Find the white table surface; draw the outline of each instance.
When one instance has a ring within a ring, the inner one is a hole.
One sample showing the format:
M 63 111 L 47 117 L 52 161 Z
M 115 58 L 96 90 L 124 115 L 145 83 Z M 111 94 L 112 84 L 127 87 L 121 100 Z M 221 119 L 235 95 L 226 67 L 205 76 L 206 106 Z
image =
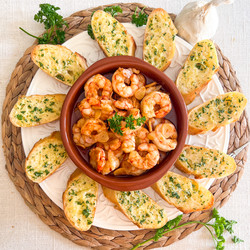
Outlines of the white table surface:
M 5 161 L 2 150 L 0 152 L 0 166 L 1 170 L 0 181 L 0 249 L 10 250 L 8 249 L 17 250 L 24 249 L 28 250 L 43 249 L 49 250 L 56 249 L 85 249 L 76 245 L 51 229 L 40 220 L 27 206 L 9 178 L 5 166 Z M 2 91 L 0 91 L 0 101 L 1 107 L 5 96 L 5 89 L 15 65 L 27 47 L 31 45 L 34 40 L 23 33 L 18 29 L 19 25 L 32 33 L 39 35 L 43 30 L 43 26 L 33 21 L 33 16 L 38 11 L 41 0 L 8 0 L 1 0 L 0 17 L 0 86 Z M 250 19 L 249 15 L 250 7 L 250 0 L 236 0 L 234 4 L 222 6 L 218 8 L 220 23 L 217 33 L 213 39 L 219 45 L 223 52 L 230 60 L 236 72 L 241 84 L 244 93 L 250 99 L 250 51 L 249 47 L 250 43 Z M 248 168 L 249 162 L 245 166 L 245 172 L 236 190 L 226 205 L 219 212 L 227 218 L 236 220 L 238 223 L 235 227 L 235 234 L 246 241 L 238 245 L 232 243 L 230 239 L 230 235 L 226 234 L 226 249 L 250 249 L 250 172 Z M 195 250 L 204 249 L 213 249 L 213 243 L 211 238 L 207 231 L 203 228 L 179 242 L 173 244 L 167 248 L 176 250 L 183 249 L 191 249 Z M 92 0 L 85 1 L 73 0 L 50 0 L 45 1 L 61 7 L 61 14 L 65 17 L 79 10 L 110 3 L 116 1 Z M 169 12 L 178 13 L 189 0 L 169 0 L 165 1 L 161 0 L 149 1 L 151 0 L 137 1 L 153 7 L 159 7 L 163 8 Z M 125 2 L 136 2 L 135 1 L 122 1 Z M 248 105 L 248 115 L 250 110 Z

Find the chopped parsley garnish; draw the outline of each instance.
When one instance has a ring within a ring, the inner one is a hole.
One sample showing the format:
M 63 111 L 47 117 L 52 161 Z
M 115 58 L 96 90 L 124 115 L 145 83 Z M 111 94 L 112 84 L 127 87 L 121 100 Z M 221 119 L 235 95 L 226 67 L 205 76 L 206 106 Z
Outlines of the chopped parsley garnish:
M 87 206 L 82 212 L 83 216 L 84 215 L 87 219 L 88 217 L 89 216 L 91 212 L 89 208 Z
M 129 117 L 124 117 L 117 114 L 117 111 L 114 116 L 110 119 L 108 119 L 108 122 L 111 130 L 112 130 L 116 133 L 120 135 L 123 135 L 123 132 L 121 126 L 121 122 L 123 121 L 127 122 L 126 123 L 125 127 L 134 130 L 136 129 L 135 125 L 138 126 L 142 126 L 142 124 L 144 124 L 146 120 L 146 117 L 143 117 L 135 118 L 131 115 L 127 116 Z
M 115 133 L 120 134 L 118 135 L 123 135 L 123 133 L 121 129 L 121 122 L 124 118 L 124 117 L 117 114 L 117 111 L 114 116 L 110 119 L 108 119 L 108 124 L 109 122 L 110 129 L 113 129 Z

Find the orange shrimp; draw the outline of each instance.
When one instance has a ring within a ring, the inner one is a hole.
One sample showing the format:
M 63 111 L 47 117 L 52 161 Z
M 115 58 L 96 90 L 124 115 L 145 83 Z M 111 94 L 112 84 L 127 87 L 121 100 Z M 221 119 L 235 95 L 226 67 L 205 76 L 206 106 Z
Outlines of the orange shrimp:
M 129 155 L 128 162 L 132 164 L 135 167 L 144 170 L 150 169 L 154 167 L 158 163 L 160 156 L 159 152 L 157 148 L 154 144 L 147 143 L 143 143 L 138 146 L 138 150 L 140 151 L 144 151 L 148 152 L 145 157 L 143 157 L 136 151 L 132 151 Z
M 97 147 L 92 149 L 91 149 L 89 154 L 90 156 L 90 163 L 96 170 L 104 175 L 106 175 L 108 174 L 119 167 L 120 163 L 119 159 L 117 158 L 112 150 L 105 151 L 105 150 L 99 147 Z
M 158 149 L 164 152 L 167 152 L 175 149 L 177 145 L 177 132 L 175 126 L 169 121 L 165 119 L 164 123 L 161 123 L 156 126 L 154 131 L 149 134 L 148 137 L 156 145 Z
M 139 75 L 138 71 L 136 71 L 134 70 L 136 73 L 133 72 L 133 69 L 129 68 L 128 69 L 120 68 L 114 72 L 112 79 L 112 84 L 114 91 L 118 94 L 123 97 L 132 97 L 138 89 L 144 85 L 145 85 L 145 79 L 142 75 L 138 76 Z
M 141 104 L 142 115 L 148 118 L 154 118 L 152 117 L 161 118 L 165 117 L 170 111 L 171 111 L 172 107 L 171 101 L 168 94 L 161 92 L 155 91 L 145 96 L 142 101 Z M 155 108 L 159 107 L 159 109 L 158 110 Z
M 86 83 L 84 87 L 85 93 L 86 98 L 93 98 L 97 99 L 110 100 L 111 97 L 113 92 L 112 85 L 110 81 L 111 80 L 109 80 L 100 74 L 99 74 L 92 76 Z

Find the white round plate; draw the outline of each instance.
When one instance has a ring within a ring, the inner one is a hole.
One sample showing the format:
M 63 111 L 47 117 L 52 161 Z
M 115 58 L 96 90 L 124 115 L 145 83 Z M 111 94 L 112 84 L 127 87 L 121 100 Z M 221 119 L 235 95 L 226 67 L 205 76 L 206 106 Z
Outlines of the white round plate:
M 115 209 L 112 203 L 105 198 L 100 187 L 95 217 L 93 225 L 103 228 L 114 230 L 138 230 L 138 227 L 128 220 L 122 213 Z M 69 158 L 65 162 L 55 173 L 40 184 L 41 187 L 51 200 L 61 208 L 63 209 L 62 200 L 62 194 L 66 188 L 67 180 L 76 167 Z M 96 41 L 92 40 L 86 31 L 77 35 L 63 44 L 72 51 L 76 51 L 87 59 L 88 66 L 105 57 L 102 51 L 99 47 Z M 28 90 L 27 95 L 41 94 L 39 95 L 62 93 L 66 94 L 69 90 L 69 87 L 52 78 L 39 69 L 33 79 Z M 188 136 L 186 142 L 188 144 L 207 147 L 219 150 L 226 152 L 228 147 L 229 137 L 229 126 L 221 128 L 215 132 L 209 132 L 204 135 Z M 59 130 L 59 120 L 51 123 L 46 124 L 35 127 L 25 128 L 21 129 L 23 145 L 26 157 L 35 143 L 40 139 L 50 135 L 54 131 Z M 170 66 L 165 72 L 174 82 L 177 75 L 189 53 L 193 47 L 180 38 L 176 36 L 176 50 L 175 55 Z M 220 94 L 224 93 L 217 76 L 214 76 L 212 80 L 188 108 L 191 108 Z M 142 51 L 143 39 L 145 27 L 138 28 L 134 25 L 130 23 L 123 23 L 129 33 L 133 36 L 137 46 L 136 53 L 136 57 L 142 58 Z M 159 204 L 166 209 L 170 220 L 182 213 L 177 209 L 170 205 L 159 197 L 151 188 L 143 190 Z M 208 189 L 214 180 L 212 179 L 203 179 L 198 181 Z M 183 174 L 173 167 L 172 171 Z

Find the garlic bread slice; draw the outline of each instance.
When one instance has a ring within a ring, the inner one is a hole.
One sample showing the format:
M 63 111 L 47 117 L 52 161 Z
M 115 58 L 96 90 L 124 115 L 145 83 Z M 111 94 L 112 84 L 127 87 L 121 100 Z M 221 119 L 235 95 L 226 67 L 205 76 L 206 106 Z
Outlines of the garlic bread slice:
M 206 178 L 222 178 L 227 176 L 233 173 L 236 169 L 236 163 L 232 157 L 224 153 L 214 149 L 208 149 L 208 148 L 186 145 L 174 165 L 180 170 L 188 174 L 192 174 L 195 178 L 199 179 Z
M 145 31 L 143 46 L 143 60 L 151 64 L 160 70 L 163 71 L 169 66 L 174 56 L 175 50 L 175 37 L 178 32 L 173 23 L 168 13 L 163 9 L 159 8 L 152 11 L 148 18 Z
M 14 126 L 19 127 L 29 127 L 36 126 L 54 121 L 60 118 L 61 111 L 66 95 L 62 94 L 55 94 L 53 95 L 40 95 L 24 96 L 20 96 L 17 102 L 12 109 L 9 116 L 11 122 Z
M 115 204 L 117 209 L 118 209 L 127 216 L 129 220 L 130 220 L 140 228 L 147 229 L 155 229 L 160 228 L 165 225 L 168 219 L 165 210 L 161 207 L 154 201 L 150 197 L 140 190 L 134 191 L 119 191 L 113 190 L 103 186 L 103 193 L 109 200 Z
M 206 210 L 212 207 L 214 202 L 214 198 L 212 193 L 204 187 L 199 184 L 196 181 L 175 173 L 168 171 L 160 180 L 155 183 L 152 187 L 160 196 L 170 204 L 174 206 L 184 213 L 190 213 L 196 211 Z
M 215 131 L 217 129 L 221 127 L 236 121 L 239 119 L 247 103 L 247 99 L 242 93 L 238 92 L 229 92 L 218 96 L 210 100 L 195 107 L 188 112 L 188 133 L 192 135 L 199 134 L 203 134 L 211 130 Z
M 25 171 L 28 178 L 34 182 L 39 183 L 46 179 L 58 169 L 64 162 L 68 156 L 61 139 L 60 132 L 56 131 L 49 136 L 38 141 L 33 147 L 25 161 Z
M 66 190 L 63 194 L 63 202 L 64 212 L 66 217 L 73 227 L 80 231 L 85 231 L 89 230 L 93 222 L 95 214 L 97 201 L 98 189 L 98 184 L 93 180 L 82 172 L 80 169 L 76 169 L 70 177 L 68 181 Z
M 87 68 L 86 59 L 82 56 L 76 52 L 74 53 L 66 47 L 61 45 L 42 44 L 36 46 L 33 50 L 31 54 L 31 58 L 36 65 L 42 70 L 49 75 L 59 81 L 71 87 L 75 82 L 86 69 Z
M 100 47 L 103 51 L 107 57 L 122 55 L 134 56 L 135 54 L 136 45 L 132 36 L 130 35 L 122 24 L 108 13 L 101 10 L 99 10 L 94 12 L 91 20 L 91 24 L 94 36 Z
M 186 104 L 190 104 L 201 91 L 204 87 L 205 88 L 212 78 L 213 75 L 219 70 L 219 66 L 218 61 L 216 49 L 214 43 L 210 40 L 203 40 L 195 44 L 188 57 L 183 67 L 179 73 L 176 80 L 176 85 L 183 97 Z

